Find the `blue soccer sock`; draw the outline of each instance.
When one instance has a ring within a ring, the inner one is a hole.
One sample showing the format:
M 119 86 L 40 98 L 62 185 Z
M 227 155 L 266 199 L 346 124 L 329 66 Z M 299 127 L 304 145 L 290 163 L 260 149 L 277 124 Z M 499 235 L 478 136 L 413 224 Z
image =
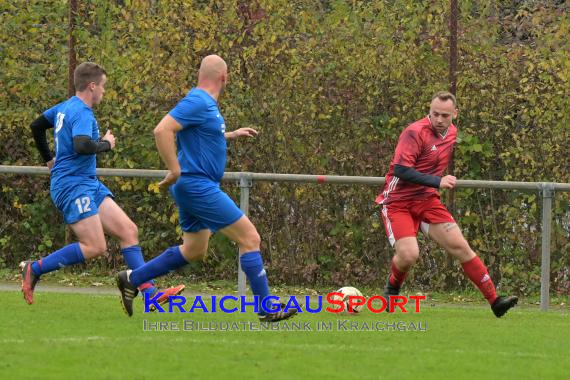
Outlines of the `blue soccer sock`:
M 137 245 L 133 245 L 133 246 L 122 248 L 121 252 L 129 268 L 134 270 L 144 265 L 145 263 L 141 247 Z M 140 289 L 142 293 L 154 294 L 157 290 L 154 284 L 155 284 L 154 280 L 151 280 L 142 284 Z
M 79 243 L 72 243 L 62 248 L 39 260 L 32 263 L 32 270 L 37 276 L 57 270 L 67 266 L 85 262 L 85 259 L 81 251 Z
M 262 309 L 261 304 L 264 298 L 270 295 L 267 276 L 263 265 L 263 261 L 261 256 L 260 251 L 251 251 L 253 252 L 248 252 L 240 256 L 240 262 L 242 269 L 245 273 L 250 283 L 250 286 L 253 294 L 259 296 L 259 315 L 264 315 L 267 313 Z
M 160 255 L 147 262 L 146 264 L 131 272 L 129 280 L 134 286 L 138 287 L 143 283 L 151 279 L 159 277 L 166 274 L 171 271 L 184 266 L 188 263 L 182 254 L 178 246 L 174 246 L 167 249 Z

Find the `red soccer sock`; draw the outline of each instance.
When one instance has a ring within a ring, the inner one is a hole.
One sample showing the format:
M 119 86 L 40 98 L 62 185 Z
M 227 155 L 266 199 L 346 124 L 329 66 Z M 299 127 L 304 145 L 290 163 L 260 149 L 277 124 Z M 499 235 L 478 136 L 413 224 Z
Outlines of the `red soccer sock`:
M 488 271 L 486 267 L 478 256 L 475 256 L 474 258 L 466 262 L 461 264 L 465 272 L 471 280 L 479 289 L 491 306 L 496 299 L 497 299 L 496 290 L 492 280 L 489 275 Z
M 391 273 L 389 281 L 391 285 L 400 288 L 403 283 L 405 280 L 408 274 L 408 272 L 403 272 L 398 269 L 394 262 L 394 260 L 392 260 L 391 269 Z

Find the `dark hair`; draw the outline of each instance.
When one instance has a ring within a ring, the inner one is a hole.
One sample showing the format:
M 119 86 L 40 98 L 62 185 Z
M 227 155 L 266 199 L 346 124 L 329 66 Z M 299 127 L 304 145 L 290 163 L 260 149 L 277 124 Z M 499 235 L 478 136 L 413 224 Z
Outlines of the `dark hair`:
M 457 103 L 455 95 L 452 94 L 452 93 L 445 91 L 439 91 L 432 97 L 432 101 L 437 98 L 443 101 L 452 100 L 454 107 L 456 107 Z
M 89 83 L 93 82 L 97 84 L 101 81 L 103 75 L 106 75 L 106 71 L 99 65 L 95 63 L 91 62 L 85 62 L 76 67 L 74 74 L 74 85 L 76 91 L 84 91 L 87 87 Z

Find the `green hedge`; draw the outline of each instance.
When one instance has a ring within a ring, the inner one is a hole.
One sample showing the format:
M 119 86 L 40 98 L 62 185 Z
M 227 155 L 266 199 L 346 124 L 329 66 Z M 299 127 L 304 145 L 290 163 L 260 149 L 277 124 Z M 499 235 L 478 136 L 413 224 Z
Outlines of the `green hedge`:
M 261 132 L 255 141 L 230 142 L 228 171 L 239 171 L 379 176 L 385 175 L 401 128 L 426 114 L 431 94 L 448 86 L 448 31 L 446 2 L 419 1 L 209 0 L 186 2 L 97 0 L 80 2 L 76 33 L 78 61 L 93 60 L 104 65 L 109 74 L 106 98 L 95 112 L 101 127 L 114 130 L 118 147 L 98 160 L 101 167 L 161 168 L 151 131 L 160 119 L 195 82 L 196 70 L 202 57 L 213 52 L 225 57 L 230 67 L 230 84 L 220 103 L 229 128 L 254 127 Z M 570 182 L 570 103 L 568 79 L 570 70 L 568 5 L 563 2 L 527 1 L 472 1 L 460 1 L 458 82 L 460 142 L 455 153 L 456 176 L 466 179 Z M 256 183 L 252 190 L 251 217 L 262 235 L 264 254 L 272 282 L 338 286 L 346 284 L 381 285 L 392 256 L 374 200 L 378 188 L 347 186 Z M 67 0 L 4 0 L 1 4 L 0 75 L 0 164 L 37 166 L 40 162 L 27 125 L 43 110 L 67 97 Z M 539 290 L 540 260 L 540 198 L 534 193 L 465 190 L 456 192 L 456 216 L 470 242 L 488 264 L 499 286 L 524 293 L 535 293 Z M 41 256 L 64 244 L 66 231 L 48 196 L 48 178 L 3 175 L 0 204 L 0 266 L 14 267 L 21 258 Z M 142 244 L 148 258 L 179 241 L 174 204 L 165 194 L 159 194 L 150 180 L 116 178 L 103 180 L 139 226 Z M 552 242 L 552 290 L 569 294 L 570 219 L 568 194 L 556 194 Z M 427 241 L 412 279 L 427 289 L 457 289 L 470 286 L 460 269 L 432 244 Z M 236 278 L 235 247 L 219 235 L 213 239 L 207 260 L 187 271 L 196 279 Z M 121 261 L 116 246 L 111 244 L 111 257 L 97 262 L 103 270 L 113 270 Z M 225 188 L 238 201 L 239 188 L 228 183 Z

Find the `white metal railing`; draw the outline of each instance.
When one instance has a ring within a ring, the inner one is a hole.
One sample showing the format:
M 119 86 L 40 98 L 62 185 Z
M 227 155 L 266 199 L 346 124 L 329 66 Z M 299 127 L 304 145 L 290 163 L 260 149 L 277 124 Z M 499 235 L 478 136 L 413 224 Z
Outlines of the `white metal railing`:
M 458 180 L 456 188 L 482 188 L 512 190 L 537 191 L 542 198 L 542 226 L 541 295 L 540 309 L 544 311 L 548 310 L 549 304 L 551 224 L 552 218 L 552 202 L 556 191 L 570 192 L 570 183 L 531 182 L 491 181 L 467 180 Z M 385 181 L 384 177 L 346 176 L 292 174 L 233 172 L 226 172 L 222 181 L 237 181 L 240 186 L 240 209 L 248 215 L 249 207 L 249 194 L 253 181 L 278 182 L 292 182 L 326 184 L 344 184 L 383 185 Z M 97 175 L 102 176 L 157 178 L 163 178 L 166 174 L 167 170 L 124 169 L 97 168 Z M 29 166 L 12 166 L 0 165 L 0 174 L 50 175 L 47 167 Z M 245 295 L 246 289 L 246 282 L 245 275 L 240 266 L 238 258 L 238 291 L 240 295 Z

